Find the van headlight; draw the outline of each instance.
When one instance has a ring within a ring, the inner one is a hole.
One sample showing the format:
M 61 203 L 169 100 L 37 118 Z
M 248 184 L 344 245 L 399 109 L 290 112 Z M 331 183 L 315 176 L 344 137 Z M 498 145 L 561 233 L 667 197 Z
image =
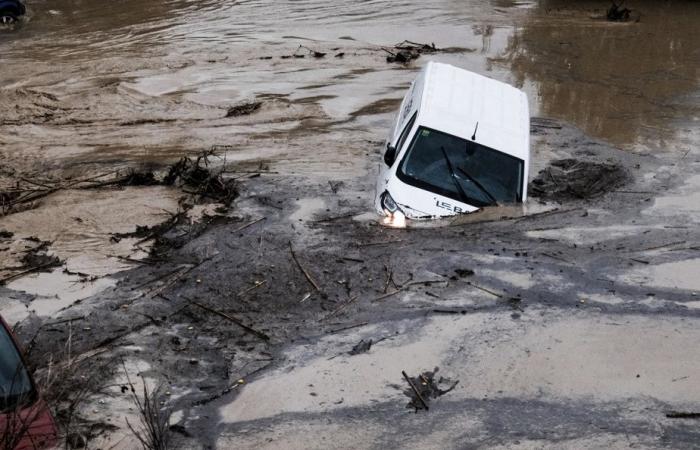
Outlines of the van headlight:
M 400 210 L 400 209 L 387 190 L 381 195 L 381 203 L 384 210 L 387 215 L 392 214 Z
M 406 228 L 406 216 L 386 190 L 382 195 L 381 202 L 382 207 L 386 216 L 383 220 L 383 224 L 391 227 L 400 228 Z

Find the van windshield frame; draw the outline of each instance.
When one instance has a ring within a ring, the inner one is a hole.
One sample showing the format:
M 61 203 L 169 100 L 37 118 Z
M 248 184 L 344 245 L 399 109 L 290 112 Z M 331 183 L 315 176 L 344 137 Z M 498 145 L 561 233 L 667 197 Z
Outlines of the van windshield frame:
M 492 148 L 421 125 L 417 130 L 396 171 L 397 177 L 406 184 L 465 203 L 478 207 L 491 206 L 497 204 L 517 203 L 522 201 L 523 193 L 524 161 L 518 158 Z

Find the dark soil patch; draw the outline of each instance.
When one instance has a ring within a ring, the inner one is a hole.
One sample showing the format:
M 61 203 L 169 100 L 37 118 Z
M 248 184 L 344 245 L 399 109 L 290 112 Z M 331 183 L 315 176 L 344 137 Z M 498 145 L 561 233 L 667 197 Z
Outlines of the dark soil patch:
M 463 278 L 472 276 L 476 273 L 473 270 L 469 269 L 457 269 L 456 268 L 455 273 L 458 277 Z
M 161 184 L 160 183 L 153 172 L 138 172 L 131 169 L 124 178 L 120 181 L 119 185 L 124 186 L 149 186 Z
M 530 196 L 554 200 L 586 199 L 598 197 L 624 184 L 629 181 L 629 174 L 621 164 L 614 162 L 601 162 L 583 161 L 571 158 L 551 161 L 550 166 L 539 172 L 529 186 Z
M 351 117 L 355 118 L 361 116 L 387 113 L 395 111 L 401 103 L 401 99 L 381 99 L 367 105 L 351 113 Z
M 261 108 L 263 102 L 257 101 L 245 103 L 228 108 L 225 118 L 244 116 L 252 114 Z
M 21 261 L 26 269 L 36 269 L 36 271 L 46 271 L 52 268 L 63 265 L 61 261 L 57 256 L 47 254 L 48 247 L 52 244 L 48 241 L 42 241 L 38 246 L 25 253 L 21 260 Z

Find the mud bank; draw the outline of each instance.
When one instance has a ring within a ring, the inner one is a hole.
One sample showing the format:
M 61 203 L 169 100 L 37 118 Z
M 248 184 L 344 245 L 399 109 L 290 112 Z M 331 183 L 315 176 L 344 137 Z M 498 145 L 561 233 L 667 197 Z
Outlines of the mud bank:
M 301 434 L 316 429 L 319 441 L 299 441 L 317 448 L 333 436 L 348 444 L 369 445 L 383 431 L 414 427 L 415 419 L 408 419 L 401 370 L 416 374 L 438 366 L 447 378 L 461 381 L 455 391 L 437 399 L 427 414 L 444 418 L 466 408 L 474 412 L 461 432 L 438 426 L 420 442 L 512 445 L 511 439 L 531 438 L 617 445 L 630 422 L 658 425 L 634 438 L 647 445 L 661 442 L 659 433 L 671 433 L 675 442 L 691 442 L 697 434 L 662 415 L 667 410 L 693 410 L 700 407 L 687 384 L 700 359 L 682 350 L 681 342 L 695 338 L 682 331 L 673 343 L 664 336 L 681 326 L 691 330 L 699 319 L 694 285 L 653 278 L 668 265 L 696 259 L 697 235 L 682 215 L 646 214 L 657 206 L 653 192 L 683 192 L 683 185 L 673 184 L 670 168 L 661 159 L 625 153 L 588 138 L 562 122 L 558 130 L 543 130 L 539 137 L 553 148 L 572 149 L 565 157 L 620 163 L 632 175 L 623 188 L 592 199 L 575 199 L 544 205 L 540 213 L 522 214 L 485 212 L 490 219 L 400 230 L 384 228 L 367 215 L 369 177 L 345 181 L 335 192 L 318 178 L 300 177 L 288 170 L 289 161 L 269 162 L 277 173 L 246 180 L 234 208 L 239 218 L 213 226 L 156 264 L 115 275 L 116 284 L 47 320 L 38 316 L 19 325 L 22 335 L 29 336 L 42 326 L 52 331 L 37 334 L 34 351 L 43 355 L 55 350 L 73 326 L 71 346 L 76 354 L 92 354 L 108 363 L 122 357 L 136 366 L 147 379 L 165 381 L 182 445 L 291 447 Z M 95 404 L 93 418 L 119 427 L 105 438 L 111 443 L 127 435 L 123 420 L 128 404 L 118 384 Z M 562 432 L 544 436 L 530 421 L 492 423 L 489 417 L 502 407 L 516 415 L 541 414 Z M 579 430 L 575 424 L 594 412 L 615 425 L 603 433 L 591 425 Z M 359 356 L 346 354 L 362 339 L 381 341 Z M 592 412 L 561 424 L 558 412 L 582 409 Z M 356 441 L 355 426 L 367 426 L 367 419 L 373 422 L 365 441 Z M 520 430 L 496 439 L 498 427 Z M 397 434 L 387 444 L 402 442 Z

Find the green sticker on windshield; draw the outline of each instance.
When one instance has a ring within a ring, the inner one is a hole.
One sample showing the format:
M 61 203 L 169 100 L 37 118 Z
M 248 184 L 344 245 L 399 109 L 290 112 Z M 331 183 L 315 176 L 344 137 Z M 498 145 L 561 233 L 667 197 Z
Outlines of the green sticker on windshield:
M 430 134 L 430 130 L 424 130 L 426 129 L 422 130 L 422 136 L 425 137 L 429 136 Z

